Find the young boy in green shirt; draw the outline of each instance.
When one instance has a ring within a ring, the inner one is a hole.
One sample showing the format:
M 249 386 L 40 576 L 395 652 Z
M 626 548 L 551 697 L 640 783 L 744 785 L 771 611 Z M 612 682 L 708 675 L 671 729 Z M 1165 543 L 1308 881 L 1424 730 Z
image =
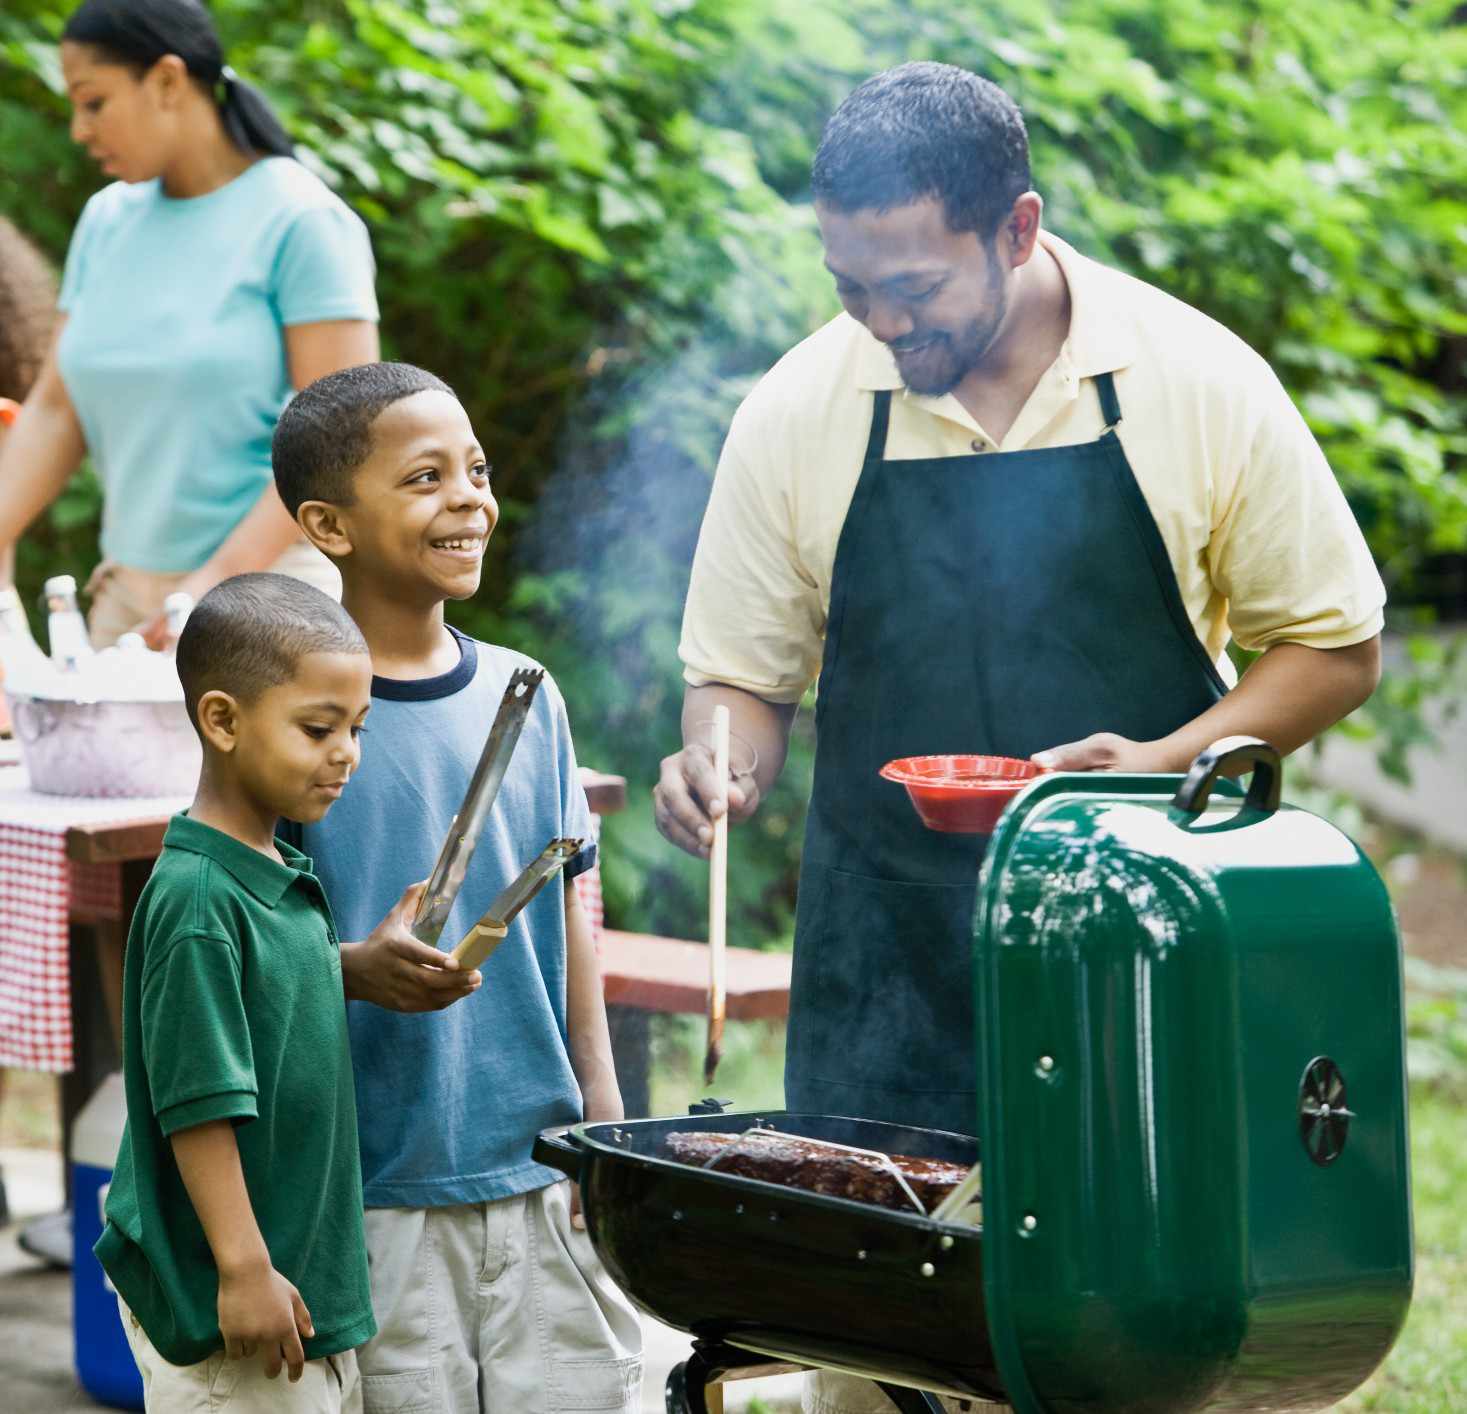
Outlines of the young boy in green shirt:
M 205 759 L 190 810 L 174 818 L 128 935 L 124 987 L 124 1074 L 129 1117 L 107 1202 L 98 1256 L 116 1288 L 151 1414 L 200 1410 L 359 1411 L 362 1399 L 353 1350 L 375 1333 L 364 1242 L 355 1104 L 337 934 L 310 859 L 275 840 L 278 818 L 318 822 L 339 796 L 359 761 L 359 734 L 369 706 L 371 666 L 363 636 L 337 603 L 301 581 L 266 572 L 227 579 L 199 601 L 177 646 L 178 671 Z M 405 936 L 401 906 L 378 929 L 383 936 Z

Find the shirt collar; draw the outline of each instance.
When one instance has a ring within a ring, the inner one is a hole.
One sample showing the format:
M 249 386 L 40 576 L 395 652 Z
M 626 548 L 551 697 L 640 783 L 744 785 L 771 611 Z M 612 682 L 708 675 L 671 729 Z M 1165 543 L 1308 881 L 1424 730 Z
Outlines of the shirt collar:
M 274 908 L 300 876 L 312 873 L 312 860 L 278 838 L 276 844 L 285 863 L 278 863 L 238 840 L 215 828 L 189 818 L 186 813 L 181 812 L 170 819 L 165 835 L 164 847 L 196 853 L 217 863 L 231 874 L 238 883 L 268 907 Z
M 1056 259 L 1069 287 L 1071 303 L 1070 331 L 1060 351 L 1060 360 L 1075 378 L 1085 378 L 1126 367 L 1135 359 L 1137 350 L 1134 324 L 1120 274 L 1082 255 L 1052 233 L 1042 230 L 1039 241 Z M 866 391 L 903 389 L 895 361 L 888 349 L 858 324 L 860 343 L 856 365 L 857 387 Z M 944 400 L 909 395 L 915 401 L 936 404 Z

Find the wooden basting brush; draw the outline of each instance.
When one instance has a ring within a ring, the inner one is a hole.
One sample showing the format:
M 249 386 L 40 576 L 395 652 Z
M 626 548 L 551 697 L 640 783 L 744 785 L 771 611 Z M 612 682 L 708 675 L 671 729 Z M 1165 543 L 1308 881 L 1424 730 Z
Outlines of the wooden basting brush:
M 728 825 L 727 792 L 730 750 L 730 715 L 728 707 L 720 704 L 713 709 L 713 751 L 715 776 L 725 789 L 725 810 L 713 823 L 713 835 L 710 854 L 709 921 L 709 971 L 707 1043 L 703 1075 L 704 1085 L 711 1085 L 721 1056 L 726 1007 L 726 896 Z

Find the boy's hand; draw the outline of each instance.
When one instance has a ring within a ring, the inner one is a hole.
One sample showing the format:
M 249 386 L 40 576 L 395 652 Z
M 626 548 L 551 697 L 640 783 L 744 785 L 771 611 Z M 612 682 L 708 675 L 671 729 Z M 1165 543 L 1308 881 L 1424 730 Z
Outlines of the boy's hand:
M 285 1366 L 291 1383 L 300 1380 L 305 1362 L 302 1338 L 315 1335 L 312 1319 L 296 1287 L 265 1261 L 241 1269 L 220 1271 L 217 1309 L 227 1358 L 242 1359 L 262 1355 L 266 1377 L 274 1379 Z
M 463 970 L 453 959 L 436 948 L 419 942 L 411 933 L 410 926 L 427 881 L 412 884 L 368 938 L 360 943 L 342 945 L 340 950 L 345 990 L 348 999 L 368 1001 L 387 1009 L 411 1013 L 441 1010 L 475 991 L 483 981 L 480 972 Z

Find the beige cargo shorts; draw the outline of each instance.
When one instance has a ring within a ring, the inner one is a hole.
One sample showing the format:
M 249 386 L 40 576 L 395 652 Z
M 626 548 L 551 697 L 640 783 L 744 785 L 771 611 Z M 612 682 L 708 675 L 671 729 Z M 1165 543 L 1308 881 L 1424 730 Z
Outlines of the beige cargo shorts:
M 356 1358 L 352 1351 L 306 1362 L 301 1379 L 292 1384 L 284 1372 L 273 1379 L 266 1377 L 260 1356 L 229 1360 L 221 1351 L 200 1362 L 184 1366 L 172 1365 L 160 1355 L 128 1307 L 119 1299 L 122 1325 L 142 1377 L 147 1414 L 290 1414 L 361 1414 L 363 1405 Z
M 366 1414 L 640 1414 L 642 1378 L 642 1337 L 638 1315 L 604 1270 L 585 1231 L 570 1226 L 570 1183 L 562 1181 L 533 1192 L 487 1203 L 428 1209 L 371 1208 L 366 1211 L 366 1234 L 378 1335 L 359 1350 Z

